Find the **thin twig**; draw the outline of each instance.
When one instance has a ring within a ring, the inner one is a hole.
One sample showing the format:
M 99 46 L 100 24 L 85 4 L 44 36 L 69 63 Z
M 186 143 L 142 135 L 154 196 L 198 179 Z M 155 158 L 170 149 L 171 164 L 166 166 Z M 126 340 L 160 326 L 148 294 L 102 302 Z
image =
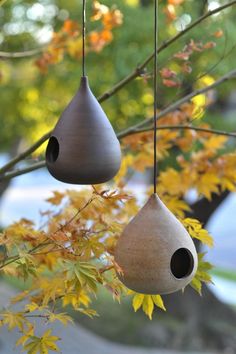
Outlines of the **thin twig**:
M 104 101 L 112 96 L 121 89 L 127 84 L 134 79 L 140 75 L 145 67 L 154 57 L 154 53 L 153 53 L 141 64 L 129 75 L 113 86 L 113 88 L 109 90 L 99 97 L 98 100 L 100 103 Z M 190 25 L 184 30 L 178 33 L 178 34 L 162 44 L 158 49 L 158 53 L 159 53 L 168 47 L 204 20 L 209 17 L 227 8 L 236 4 L 236 0 L 208 12 L 204 15 L 199 18 Z M 1 174 L 7 171 L 17 163 L 22 160 L 33 152 L 45 142 L 50 136 L 52 131 L 50 131 L 42 137 L 33 145 L 22 153 L 11 160 L 5 165 L 0 169 L 0 174 Z M 6 58 L 9 56 L 15 58 L 23 56 L 23 53 L 27 53 L 27 56 L 34 55 L 33 53 L 39 52 L 43 49 L 41 48 L 26 52 L 12 53 L 0 52 L 0 57 L 3 56 Z M 35 166 L 35 170 L 36 169 L 41 167 Z
M 31 57 L 43 52 L 45 50 L 46 46 L 42 47 L 41 47 L 30 50 L 28 50 L 20 52 L 6 52 L 0 51 L 0 59 L 17 59 Z
M 162 125 L 157 127 L 158 130 L 190 130 L 208 133 L 211 134 L 225 136 L 232 137 L 236 138 L 236 132 L 228 132 L 214 129 L 204 128 L 187 125 Z M 136 130 L 137 131 L 133 131 L 130 135 L 141 133 L 148 132 L 153 130 L 153 126 L 145 128 Z
M 184 30 L 180 32 L 175 36 L 169 40 L 163 43 L 158 49 L 158 54 L 163 50 L 169 46 L 190 30 L 207 18 L 227 8 L 236 4 L 236 0 L 208 12 L 204 15 L 199 18 Z M 122 88 L 128 83 L 139 75 L 144 68 L 154 56 L 154 53 L 153 53 L 140 65 L 132 73 L 122 80 L 111 89 L 98 98 L 98 100 L 100 103 L 107 99 L 113 95 Z M 159 113 L 157 119 L 172 111 L 176 108 L 181 104 L 188 101 L 191 98 L 202 92 L 205 92 L 223 82 L 229 79 L 233 72 L 234 76 L 236 71 L 234 71 L 227 74 L 220 79 L 216 81 L 213 85 L 207 87 L 202 90 L 197 90 L 177 101 Z M 50 136 L 52 131 L 50 131 L 42 137 L 33 145 L 22 153 L 11 160 L 5 165 L 0 169 L 0 173 L 3 173 L 7 171 L 17 163 L 26 157 L 33 152 L 45 142 Z M 25 173 L 44 167 L 42 164 L 39 163 L 22 169 L 17 171 L 13 171 L 0 177 L 0 181 L 12 178 Z M 120 139 L 134 132 L 149 123 L 152 118 L 147 120 L 129 128 L 122 132 L 117 134 L 118 138 Z
M 3 180 L 8 180 L 21 175 L 24 174 L 31 172 L 35 170 L 37 170 L 46 166 L 46 162 L 45 161 L 42 161 L 35 163 L 26 167 L 21 169 L 17 169 L 13 171 L 6 173 L 0 176 L 0 182 L 5 181 Z
M 60 227 L 55 231 L 54 231 L 52 235 L 55 235 L 56 233 L 61 231 L 66 227 L 85 209 L 97 198 L 93 196 L 79 209 L 77 211 L 64 225 L 60 225 Z M 35 252 L 42 248 L 53 245 L 55 245 L 58 247 L 62 247 L 64 251 L 64 249 L 63 246 L 59 245 L 53 240 L 49 238 L 46 238 L 46 239 L 37 245 L 32 248 L 28 251 L 28 254 L 33 255 L 37 254 Z M 19 260 L 22 257 L 19 255 L 15 255 L 17 256 L 8 257 L 0 267 L 0 269 L 2 269 L 8 265 L 9 265 Z
M 49 139 L 50 135 L 51 132 L 49 132 L 44 135 L 31 146 L 28 148 L 23 152 L 18 155 L 5 164 L 1 169 L 0 167 L 0 174 L 2 174 L 9 170 L 19 162 L 24 159 L 36 150 L 48 139 Z
M 236 5 L 236 0 L 230 2 L 215 9 L 207 12 L 207 13 L 200 17 L 187 27 L 176 35 L 177 36 L 174 36 L 170 39 L 166 41 L 159 47 L 157 52 L 159 53 L 174 43 L 183 36 L 206 19 L 211 16 L 214 15 L 231 6 Z M 146 58 L 142 64 L 138 65 L 134 71 L 125 78 L 113 86 L 114 87 L 103 94 L 103 95 L 99 97 L 99 101 L 102 102 L 107 99 L 114 95 L 114 94 L 122 88 L 128 83 L 142 74 L 144 69 L 149 63 L 153 58 L 155 53 L 153 52 L 150 56 Z
M 212 84 L 201 89 L 196 90 L 178 100 L 157 114 L 157 119 L 158 119 L 173 111 L 179 107 L 183 104 L 187 102 L 192 98 L 198 95 L 206 92 L 215 88 L 224 82 L 228 80 L 236 77 L 236 70 L 233 70 L 223 76 Z M 45 162 L 42 161 L 21 169 L 4 174 L 0 177 L 0 181 L 7 180 L 20 175 L 36 170 L 45 166 Z M 150 130 L 151 128 L 144 129 L 144 127 L 151 124 L 154 118 L 149 118 L 117 134 L 118 139 L 122 139 L 127 136 L 138 132 Z M 219 135 L 223 135 L 234 136 L 234 133 L 226 132 L 218 130 L 217 131 L 213 129 L 208 129 L 208 133 L 216 134 Z M 191 127 L 192 130 L 199 130 L 199 128 L 195 127 Z M 182 125 L 180 129 L 184 129 Z M 189 127 L 185 129 L 190 129 Z
M 158 53 L 159 53 L 168 47 L 195 27 L 203 21 L 209 17 L 222 11 L 229 7 L 230 7 L 236 4 L 236 0 L 235 0 L 218 7 L 213 10 L 207 12 L 207 13 L 200 17 L 187 27 L 176 35 L 171 38 L 163 43 L 158 49 Z M 104 93 L 99 99 L 102 101 L 112 96 L 125 85 L 132 80 L 140 75 L 146 66 L 154 57 L 154 52 L 149 56 L 148 56 L 142 64 L 138 65 L 136 69 L 129 75 L 118 83 L 110 90 Z M 41 46 L 40 48 L 36 48 L 31 50 L 19 52 L 6 52 L 0 51 L 0 58 L 10 59 L 19 58 L 30 57 L 40 53 L 46 48 Z M 7 0 L 1 0 L 4 2 Z
M 158 119 L 173 111 L 179 107 L 183 104 L 187 102 L 192 98 L 198 95 L 206 92 L 215 88 L 226 81 L 232 79 L 236 77 L 236 70 L 233 70 L 223 76 L 212 84 L 201 89 L 196 90 L 178 100 L 158 113 L 157 118 Z M 36 170 L 40 168 L 45 167 L 45 162 L 42 161 L 21 169 L 14 171 L 6 173 L 0 176 L 0 182 L 4 180 L 8 180 L 14 177 Z M 129 135 L 139 132 L 143 127 L 151 124 L 153 119 L 154 118 L 149 118 L 135 125 L 130 127 L 123 131 L 117 134 L 118 139 L 122 140 L 121 139 Z M 25 151 L 20 155 L 11 160 L 7 165 L 12 167 L 15 163 L 20 161 L 22 156 L 26 157 L 28 155 L 28 151 L 33 151 L 35 146 L 39 147 L 41 142 L 47 140 L 51 133 L 52 132 L 48 132 L 38 141 L 31 147 Z M 6 166 L 4 166 L 0 169 L 0 173 L 5 170 L 6 170 Z M 213 129 L 211 134 L 216 134 Z M 223 131 L 221 135 L 227 135 Z M 192 130 L 196 129 L 193 126 Z M 218 131 L 218 136 L 221 131 Z M 228 136 L 233 136 L 232 134 Z M 231 134 L 230 132 L 227 134 Z
M 201 89 L 196 90 L 176 101 L 172 104 L 167 107 L 163 110 L 158 113 L 157 118 L 158 119 L 173 111 L 178 108 L 182 105 L 190 100 L 194 97 L 200 94 L 206 93 L 206 92 L 215 88 L 226 81 L 230 79 L 232 79 L 236 77 L 236 70 L 233 70 L 223 76 L 219 79 L 215 81 L 212 85 L 207 86 Z M 123 131 L 117 134 L 117 136 L 119 139 L 123 138 L 128 135 L 147 125 L 152 123 L 153 118 L 149 118 L 135 125 L 130 127 Z

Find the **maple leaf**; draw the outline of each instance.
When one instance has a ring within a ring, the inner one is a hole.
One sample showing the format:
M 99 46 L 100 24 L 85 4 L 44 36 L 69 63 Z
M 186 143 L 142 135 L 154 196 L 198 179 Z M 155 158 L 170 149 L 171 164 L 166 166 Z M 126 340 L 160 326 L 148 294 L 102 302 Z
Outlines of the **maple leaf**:
M 212 41 L 205 43 L 203 47 L 205 48 L 203 49 L 210 49 L 215 47 L 216 45 L 216 43 Z
M 68 35 L 72 36 L 76 34 L 78 34 L 78 30 L 79 30 L 78 24 L 77 22 L 70 19 L 66 19 L 64 23 L 62 28 L 62 32 L 64 32 Z
M 64 307 L 70 304 L 72 305 L 74 309 L 78 309 L 81 304 L 87 308 L 89 305 L 91 301 L 91 300 L 87 293 L 83 290 L 79 291 L 81 292 L 71 293 L 73 292 L 68 293 L 63 296 L 62 301 L 63 307 Z
M 115 8 L 107 12 L 103 15 L 102 23 L 103 23 L 105 29 L 109 29 L 110 30 L 115 27 L 120 26 L 123 22 L 123 15 L 120 10 L 119 10 Z
M 196 186 L 198 190 L 199 193 L 203 195 L 208 199 L 211 200 L 212 193 L 216 193 L 217 194 L 219 193 L 219 189 L 220 179 L 215 173 L 211 172 L 207 173 L 206 173 L 202 176 L 196 181 Z
M 224 33 L 222 29 L 220 29 L 215 32 L 214 33 L 214 37 L 217 38 L 221 38 L 224 34 Z
M 97 21 L 101 19 L 105 14 L 109 12 L 109 8 L 105 5 L 101 4 L 100 2 L 95 0 L 92 4 L 92 14 L 91 18 L 93 21 Z
M 75 310 L 91 318 L 95 318 L 94 317 L 99 315 L 97 313 L 96 310 L 90 309 L 78 308 Z
M 17 346 L 21 345 L 24 346 L 24 345 L 30 337 L 34 335 L 34 325 L 30 324 L 28 329 L 23 331 L 24 334 L 17 340 L 16 345 Z
M 144 299 L 144 294 L 137 294 L 133 297 L 133 301 L 132 304 L 135 312 L 141 307 Z
M 31 336 L 29 338 L 30 342 L 26 343 L 23 347 L 25 351 L 26 350 L 28 354 L 48 354 L 50 350 L 51 351 L 55 351 L 58 352 L 60 351 L 58 347 L 55 342 L 59 341 L 61 339 L 58 337 L 50 335 L 52 331 L 49 329 L 41 336 L 43 337 Z
M 167 17 L 168 20 L 171 21 L 175 20 L 176 18 L 176 13 L 175 6 L 173 4 L 169 4 L 165 7 L 164 12 L 166 13 Z
M 204 146 L 207 150 L 211 149 L 210 150 L 216 151 L 224 147 L 225 144 L 228 138 L 225 136 L 211 136 L 211 137 L 205 140 L 204 142 Z
M 168 3 L 176 6 L 177 5 L 183 4 L 182 3 L 186 0 L 168 0 Z
M 62 276 L 57 276 L 59 277 L 50 278 L 49 276 L 49 279 L 43 277 L 39 278 L 39 283 L 35 286 L 40 289 L 41 296 L 40 297 L 42 302 L 42 306 L 46 307 L 50 301 L 51 302 L 55 302 L 58 296 L 63 295 L 65 286 L 63 277 Z
M 185 216 L 185 212 L 190 211 L 191 211 L 191 209 L 187 203 L 185 201 L 178 198 L 174 196 L 164 195 L 163 194 L 162 198 L 165 204 L 168 208 L 171 211 L 177 216 L 181 218 L 182 218 Z
M 8 326 L 8 328 L 10 331 L 14 329 L 14 328 L 18 328 L 22 332 L 24 328 L 24 324 L 28 322 L 27 321 L 24 316 L 23 313 L 19 312 L 20 313 L 9 312 L 11 311 L 7 311 L 1 314 L 2 318 L 3 316 L 3 320 L 2 322 Z
M 190 64 L 186 62 L 184 62 L 181 68 L 183 72 L 184 73 L 188 74 L 192 73 L 192 69 L 193 70 Z
M 135 294 L 133 298 L 132 304 L 135 312 L 137 312 L 142 306 L 142 308 L 145 313 L 149 318 L 151 321 L 154 308 L 154 306 L 156 306 L 165 311 L 166 311 L 163 301 L 160 295 L 149 295 L 136 293 L 132 291 L 128 292 L 131 294 Z
M 73 319 L 68 315 L 65 313 L 57 313 L 47 312 L 48 317 L 48 321 L 51 323 L 57 321 L 61 322 L 62 324 L 66 325 L 70 322 L 74 323 L 73 322 Z
M 172 168 L 169 168 L 165 171 L 160 172 L 159 181 L 160 182 L 158 188 L 160 192 L 160 193 L 164 195 L 165 191 L 168 190 L 169 191 L 169 195 L 174 195 L 179 196 L 183 194 L 185 190 L 185 182 L 183 179 L 183 177 L 179 172 Z
M 99 273 L 97 271 L 96 267 L 86 262 L 72 262 L 66 261 L 65 264 L 66 265 L 67 277 L 69 284 L 74 287 L 77 291 L 79 291 L 84 287 L 86 287 L 93 292 L 96 292 L 97 288 L 97 282 L 99 277 Z
M 198 220 L 190 218 L 187 218 L 183 220 L 183 223 L 184 225 L 187 229 L 192 238 L 195 238 L 199 240 L 204 244 L 210 247 L 213 247 L 214 243 L 214 241 L 212 237 L 208 232 L 207 230 L 203 229 L 201 224 Z
M 212 280 L 211 276 L 209 273 L 209 272 L 213 267 L 211 263 L 204 261 L 204 259 L 205 253 L 201 253 L 199 254 L 198 255 L 198 268 L 195 276 L 193 279 L 190 284 L 193 289 L 196 290 L 201 296 L 202 284 L 203 283 L 213 283 Z
M 36 267 L 34 261 L 30 255 L 26 255 L 25 257 L 22 257 L 16 262 L 17 266 L 16 270 L 17 270 L 19 276 L 23 277 L 24 281 L 25 281 L 31 276 L 36 277 L 38 276 L 37 273 Z
M 167 79 L 163 79 L 163 84 L 167 87 L 171 88 L 172 87 L 176 87 L 180 86 L 179 82 L 173 80 Z
M 175 58 L 186 61 L 187 60 L 189 60 L 189 58 L 192 53 L 192 52 L 183 51 L 183 52 L 176 53 L 174 56 L 174 58 Z
M 78 58 L 78 59 L 82 57 L 82 38 L 80 37 L 81 38 L 71 39 L 73 40 L 68 40 L 67 45 L 67 50 L 69 55 L 73 58 Z
M 95 52 L 100 52 L 104 47 L 106 45 L 112 41 L 113 37 L 112 31 L 105 29 L 99 32 L 94 31 L 90 33 L 89 34 L 88 38 L 91 49 L 92 50 Z
M 160 71 L 161 76 L 162 78 L 167 79 L 171 78 L 176 77 L 176 72 L 175 72 L 172 70 L 166 67 L 164 69 L 163 67 Z
M 65 194 L 57 191 L 53 191 L 53 196 L 45 200 L 48 202 L 53 205 L 57 205 L 56 206 L 60 205 L 65 196 Z

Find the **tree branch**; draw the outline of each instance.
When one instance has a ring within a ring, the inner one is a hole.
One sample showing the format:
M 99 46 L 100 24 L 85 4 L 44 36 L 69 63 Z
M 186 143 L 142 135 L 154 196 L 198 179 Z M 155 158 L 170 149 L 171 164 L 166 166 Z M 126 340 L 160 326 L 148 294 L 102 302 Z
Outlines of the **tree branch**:
M 21 52 L 6 52 L 0 51 L 0 59 L 15 59 L 31 57 L 36 55 L 44 51 L 45 49 L 45 45 L 44 47 L 36 48 L 34 49 Z
M 169 113 L 173 111 L 179 107 L 183 104 L 187 102 L 192 98 L 200 94 L 202 94 L 217 87 L 218 86 L 229 79 L 236 78 L 236 70 L 233 70 L 223 76 L 219 79 L 215 81 L 212 85 L 207 86 L 201 89 L 196 90 L 176 101 L 175 102 L 164 109 L 157 114 L 157 119 L 159 119 Z M 130 127 L 123 131 L 117 134 L 118 138 L 122 138 L 128 135 L 132 134 L 141 128 L 147 125 L 152 123 L 153 119 L 154 118 L 149 118 L 135 125 Z
M 207 13 L 200 17 L 187 27 L 175 36 L 164 42 L 162 44 L 158 49 L 157 52 L 159 53 L 174 43 L 179 39 L 206 19 L 211 16 L 218 13 L 231 6 L 236 5 L 236 0 L 230 2 L 215 9 L 207 12 Z M 146 58 L 142 64 L 138 65 L 134 71 L 125 78 L 116 84 L 113 88 L 109 90 L 99 97 L 99 101 L 102 102 L 112 96 L 127 84 L 139 76 L 143 71 L 143 70 L 147 65 L 153 58 L 154 56 L 154 51 L 150 56 Z
M 187 125 L 165 125 L 157 127 L 157 130 L 190 130 L 208 133 L 211 134 L 225 136 L 232 137 L 236 138 L 236 132 L 228 132 L 219 130 L 204 128 Z M 128 134 L 131 135 L 146 132 L 152 131 L 153 130 L 153 126 L 150 127 L 137 130 L 132 133 Z
M 169 125 L 167 126 L 160 126 L 156 129 L 159 130 L 190 130 L 204 132 L 206 133 L 218 135 L 232 137 L 236 138 L 236 133 L 232 132 L 228 132 L 219 130 L 211 129 L 204 128 L 191 126 L 177 125 Z M 45 160 L 31 165 L 25 168 L 20 169 L 10 172 L 7 173 L 0 176 L 0 182 L 3 181 L 25 174 L 32 171 L 37 170 L 46 166 Z M 129 135 L 136 134 L 153 130 L 153 126 L 148 128 L 138 129 L 128 134 Z M 119 138 L 120 140 L 128 135 L 124 135 L 124 136 Z
M 77 216 L 91 204 L 91 203 L 97 198 L 93 196 L 80 208 L 77 211 L 74 215 L 74 216 L 69 219 L 64 225 L 60 225 L 51 235 L 55 235 L 73 222 Z M 58 246 L 58 244 L 53 240 L 49 238 L 49 239 L 50 240 L 46 239 L 29 250 L 28 251 L 27 253 L 31 255 L 35 255 L 36 254 L 35 252 L 42 248 L 52 245 L 54 245 Z M 11 257 L 6 257 L 8 258 L 4 260 L 3 264 L 0 265 L 0 270 L 22 258 L 23 257 L 19 254 L 16 255 Z
M 2 176 L 0 176 L 0 182 L 38 169 L 44 167 L 45 167 L 45 162 L 39 162 L 24 168 L 7 173 L 1 172 L 7 170 L 21 160 L 26 157 L 30 153 L 34 151 L 44 142 L 50 137 L 51 131 L 46 134 L 40 139 L 32 146 L 16 157 L 7 163 L 8 167 L 6 169 L 6 165 L 1 168 L 0 173 L 2 173 Z M 188 102 L 192 98 L 198 95 L 206 92 L 215 88 L 219 85 L 228 80 L 236 77 L 236 70 L 233 70 L 223 76 L 212 84 L 201 89 L 196 90 L 178 100 L 163 110 L 157 115 L 157 120 L 176 109 L 184 103 Z M 141 122 L 117 134 L 118 139 L 120 140 L 129 135 L 138 133 L 148 131 L 152 129 L 152 127 L 142 128 L 145 126 L 153 122 L 153 118 L 150 118 Z M 236 133 L 227 132 L 218 130 L 201 128 L 199 127 L 184 126 L 178 125 L 180 126 L 159 126 L 158 129 L 189 129 L 198 131 L 202 131 L 213 134 L 230 136 L 235 137 Z
M 199 90 L 197 90 L 186 96 L 177 101 L 163 110 L 158 114 L 157 119 L 172 111 L 198 94 L 206 92 L 211 89 L 215 88 L 216 86 L 233 77 L 236 76 L 236 70 L 234 70 L 224 76 L 211 85 Z M 204 15 L 199 18 L 184 30 L 180 32 L 169 40 L 163 43 L 158 49 L 158 53 L 159 53 L 166 48 L 176 41 L 182 36 L 192 29 L 204 20 L 209 17 L 227 8 L 236 4 L 236 0 L 208 12 Z M 134 70 L 134 72 L 129 75 L 118 83 L 110 90 L 106 92 L 101 96 L 97 99 L 100 103 L 114 95 L 118 91 L 122 88 L 128 83 L 139 75 L 147 64 L 152 60 L 154 53 L 151 54 L 145 61 Z M 29 148 L 22 153 L 11 160 L 5 165 L 0 169 L 0 174 L 3 174 L 7 171 L 17 163 L 22 160 L 33 152 L 45 142 L 50 136 L 52 131 L 49 131 L 37 141 Z M 9 179 L 22 174 L 35 170 L 44 166 L 41 162 L 25 168 L 21 170 L 13 171 L 6 174 L 0 177 L 0 181 L 5 179 Z M 121 132 L 117 134 L 118 138 L 121 139 L 127 135 L 142 131 L 140 129 L 144 126 L 151 123 L 152 118 L 150 118 Z M 221 134 L 219 130 L 216 134 L 226 135 L 224 131 L 223 134 Z M 8 53 L 13 55 L 18 53 Z M 189 127 L 184 129 L 190 129 Z
M 207 13 L 200 17 L 175 36 L 164 42 L 162 44 L 158 49 L 158 53 L 159 53 L 171 45 L 203 21 L 209 17 L 218 13 L 236 4 L 236 0 L 235 0 L 218 7 L 213 10 L 207 12 Z M 109 90 L 99 97 L 99 101 L 101 102 L 111 97 L 124 86 L 135 78 L 139 76 L 148 63 L 154 58 L 154 52 L 148 57 L 146 58 L 142 64 L 138 65 L 136 69 L 130 74 L 119 82 L 110 90 Z M 36 48 L 31 50 L 20 52 L 16 52 L 14 53 L 10 52 L 6 52 L 0 51 L 0 58 L 11 59 L 29 57 L 33 56 L 43 51 L 45 47 Z M 3 3 L 7 0 L 2 0 Z M 1 6 L 1 0 L 0 1 Z
M 0 175 L 8 171 L 19 162 L 24 159 L 36 150 L 48 139 L 49 139 L 51 132 L 49 132 L 44 135 L 31 146 L 21 153 L 12 159 L 1 168 L 0 169 Z
M 35 163 L 26 167 L 21 169 L 17 169 L 13 171 L 6 173 L 0 176 L 0 182 L 11 179 L 12 178 L 28 173 L 41 168 L 45 167 L 46 165 L 45 161 L 42 161 Z
M 161 119 L 160 118 L 176 109 L 184 103 L 188 102 L 192 98 L 198 95 L 206 92 L 215 88 L 219 85 L 228 80 L 236 77 L 236 69 L 223 76 L 212 84 L 201 89 L 196 90 L 180 99 L 157 114 L 157 119 Z M 34 144 L 29 148 L 11 160 L 5 165 L 0 169 L 0 174 L 3 174 L 20 161 L 36 150 L 39 147 L 50 137 L 52 131 L 50 131 L 43 136 Z M 143 127 L 147 125 L 152 123 L 153 118 L 149 118 L 117 134 L 118 139 L 121 139 L 129 135 L 147 131 L 152 129 L 151 127 L 144 129 Z M 233 136 L 234 138 L 234 133 L 226 132 L 218 130 L 215 130 L 210 129 L 206 131 L 213 134 Z M 14 173 L 20 170 L 16 171 L 10 172 L 0 177 L 0 181 L 14 177 L 15 177 Z M 203 131 L 202 128 L 199 128 L 187 126 L 175 126 L 177 127 L 172 129 L 188 129 Z M 29 167 L 21 170 L 23 172 L 19 174 L 30 172 Z M 45 166 L 36 163 L 34 170 Z M 164 127 L 158 127 L 158 129 L 170 129 L 174 126 L 170 126 L 170 128 Z M 34 165 L 30 166 L 33 167 Z

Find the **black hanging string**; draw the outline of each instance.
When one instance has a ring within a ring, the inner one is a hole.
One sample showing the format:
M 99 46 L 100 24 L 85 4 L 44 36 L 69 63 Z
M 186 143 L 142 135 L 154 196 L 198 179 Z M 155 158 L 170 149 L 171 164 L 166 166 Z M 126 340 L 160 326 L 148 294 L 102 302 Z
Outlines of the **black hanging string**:
M 82 68 L 83 76 L 87 75 L 86 74 L 85 65 L 85 48 L 86 30 L 86 0 L 83 0 L 82 18 Z
M 154 52 L 155 50 L 154 59 L 154 193 L 156 193 L 157 189 L 157 65 L 158 55 L 157 51 L 158 47 L 158 0 L 155 0 L 154 3 L 155 10 L 154 13 Z

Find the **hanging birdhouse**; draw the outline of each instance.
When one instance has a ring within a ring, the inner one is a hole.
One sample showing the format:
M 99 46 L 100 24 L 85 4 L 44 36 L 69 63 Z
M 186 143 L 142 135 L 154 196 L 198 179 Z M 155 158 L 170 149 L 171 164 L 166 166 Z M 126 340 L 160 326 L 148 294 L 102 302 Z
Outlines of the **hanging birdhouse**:
M 159 198 L 157 194 L 153 194 L 145 205 L 128 225 L 124 230 L 118 241 L 115 252 L 115 260 L 124 273 L 118 274 L 118 276 L 123 283 L 129 288 L 137 292 L 147 294 L 168 294 L 179 290 L 185 287 L 192 279 L 196 273 L 198 261 L 197 255 L 193 241 L 184 227 L 168 209 Z
M 62 114 L 50 138 L 46 152 L 46 161 L 47 167 L 52 176 L 63 182 L 75 184 L 96 184 L 105 182 L 114 177 L 120 168 L 121 156 L 120 144 L 107 117 L 89 87 L 88 79 L 85 75 L 81 80 L 80 88 L 72 100 Z

